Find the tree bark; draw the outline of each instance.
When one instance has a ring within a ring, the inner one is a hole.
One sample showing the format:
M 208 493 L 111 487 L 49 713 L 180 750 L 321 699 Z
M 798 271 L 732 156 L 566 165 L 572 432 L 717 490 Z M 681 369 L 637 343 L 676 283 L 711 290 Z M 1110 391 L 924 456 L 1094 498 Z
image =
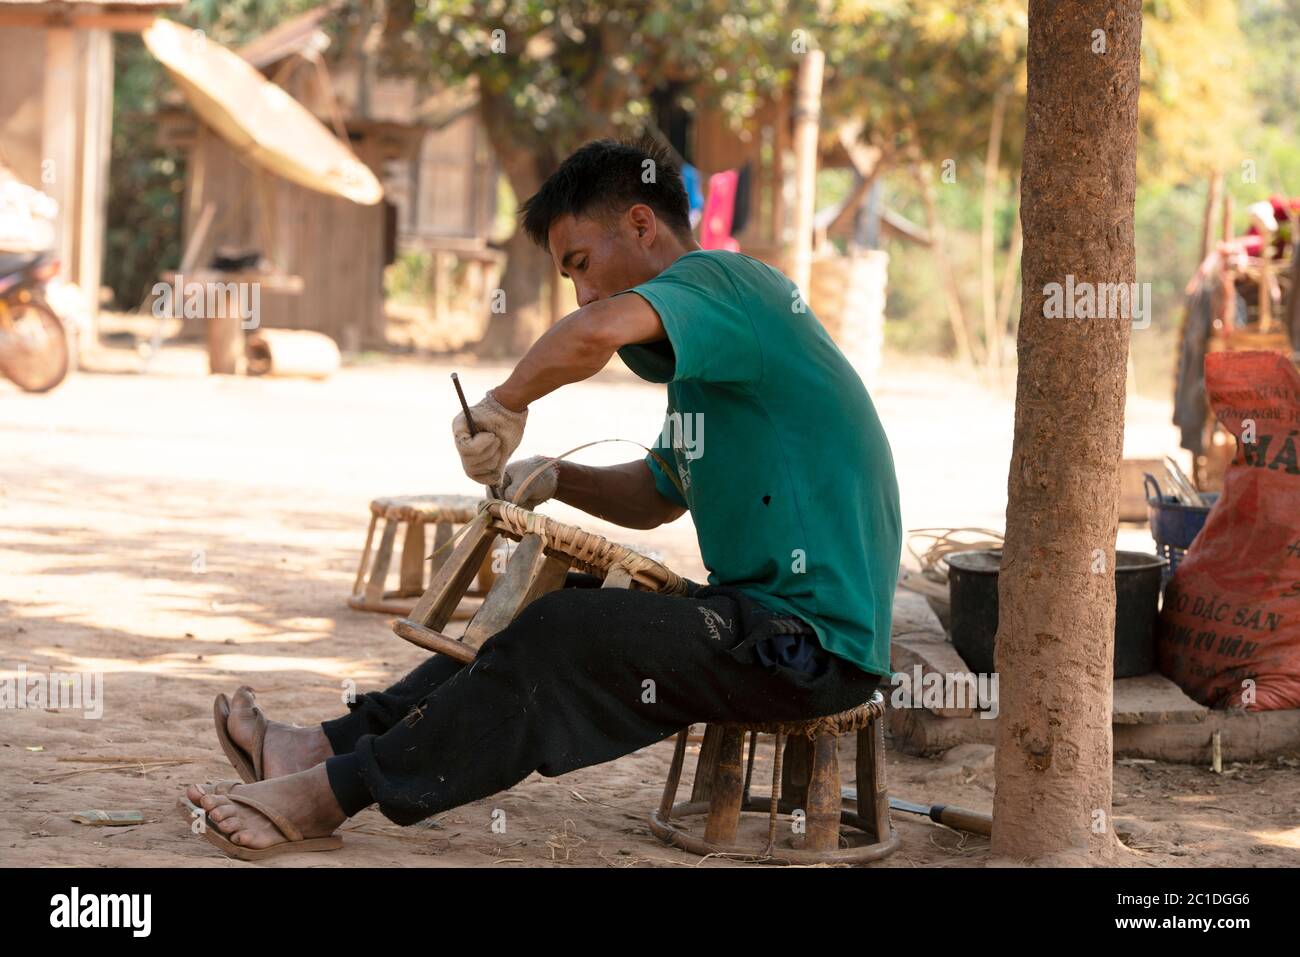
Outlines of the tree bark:
M 1130 283 L 1135 279 L 1134 213 L 1141 0 L 1070 4 L 1030 0 L 1027 117 L 1023 164 L 1023 284 L 1014 444 L 1008 484 L 1007 532 L 999 588 L 999 627 L 996 650 L 1000 698 L 992 843 L 996 858 L 1043 864 L 1105 864 L 1114 858 L 1116 843 L 1112 822 L 1112 668 L 1114 615 L 1114 550 L 1118 521 L 1118 463 L 1121 458 L 1129 321 L 1116 318 L 1049 318 L 1045 308 L 1048 283 Z M 1098 31 L 1104 31 L 1105 52 L 1096 52 Z

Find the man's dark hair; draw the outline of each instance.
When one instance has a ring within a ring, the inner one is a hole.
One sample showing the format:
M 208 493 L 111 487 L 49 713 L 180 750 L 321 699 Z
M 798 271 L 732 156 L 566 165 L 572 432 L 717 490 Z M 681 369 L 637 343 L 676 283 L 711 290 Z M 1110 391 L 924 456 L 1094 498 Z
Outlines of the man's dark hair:
M 613 218 L 637 204 L 646 204 L 682 240 L 690 238 L 689 202 L 679 170 L 664 147 L 652 140 L 618 141 L 606 139 L 589 142 L 571 154 L 545 182 L 536 194 L 521 204 L 519 211 L 526 234 L 541 248 L 547 249 L 549 229 L 555 220 L 565 215 Z

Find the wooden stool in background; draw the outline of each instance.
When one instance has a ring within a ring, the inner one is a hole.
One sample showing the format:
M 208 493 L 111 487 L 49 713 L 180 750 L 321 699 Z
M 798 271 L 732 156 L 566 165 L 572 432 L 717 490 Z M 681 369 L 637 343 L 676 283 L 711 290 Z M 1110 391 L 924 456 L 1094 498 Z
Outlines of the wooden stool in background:
M 480 498 L 456 495 L 421 495 L 378 498 L 370 503 L 371 518 L 349 606 L 355 609 L 401 615 L 409 615 L 426 586 L 425 567 L 430 552 L 434 553 L 429 565 L 432 579 L 451 556 L 452 548 L 441 548 L 451 540 L 457 527 L 471 522 L 478 513 Z M 492 566 L 492 541 L 489 541 L 476 571 L 478 589 L 470 591 L 468 580 L 462 597 L 481 598 L 491 586 L 495 576 Z M 385 590 L 399 529 L 403 528 L 399 586 L 394 592 Z M 371 562 L 371 547 L 377 523 L 382 519 L 384 523 L 378 546 Z M 467 601 L 467 607 L 456 617 L 468 617 L 478 605 Z M 431 543 L 425 529 L 429 525 L 435 526 Z
M 501 500 L 478 502 L 478 513 L 407 618 L 393 622 L 394 633 L 417 646 L 446 655 L 464 663 L 473 661 L 483 641 L 505 628 L 525 606 L 543 594 L 561 588 L 570 568 L 603 578 L 603 587 L 618 587 L 685 595 L 687 583 L 665 566 L 625 546 Z M 460 640 L 441 634 L 499 535 L 517 542 Z
M 859 864 L 882 859 L 897 850 L 899 838 L 891 826 L 885 780 L 883 721 L 884 697 L 878 690 L 867 703 L 838 714 L 802 721 L 755 724 L 708 724 L 701 748 L 690 802 L 674 803 L 682 772 L 689 729 L 680 731 L 661 803 L 650 819 L 651 830 L 661 841 L 701 855 L 720 854 L 788 864 L 844 863 Z M 857 813 L 842 808 L 837 744 L 840 735 L 857 734 L 856 773 Z M 749 788 L 759 733 L 776 735 L 772 788 L 768 795 L 750 798 Z M 742 812 L 765 812 L 769 818 L 765 843 L 744 848 L 736 843 Z M 802 809 L 806 827 L 800 847 L 777 846 L 777 812 L 788 813 Z M 706 814 L 702 838 L 672 823 L 672 817 L 685 817 Z M 866 839 L 841 848 L 841 823 L 865 835 Z M 749 737 L 748 762 L 741 761 L 745 736 Z

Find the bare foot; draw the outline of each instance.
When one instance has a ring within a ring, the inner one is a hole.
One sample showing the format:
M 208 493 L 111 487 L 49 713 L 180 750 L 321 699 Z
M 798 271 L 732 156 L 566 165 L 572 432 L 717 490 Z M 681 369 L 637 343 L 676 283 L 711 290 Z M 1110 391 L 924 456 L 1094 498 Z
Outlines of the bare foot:
M 186 792 L 190 801 L 204 809 L 209 826 L 216 826 L 233 844 L 258 850 L 286 842 L 286 837 L 273 823 L 253 808 L 230 799 L 229 793 L 237 793 L 260 802 L 282 814 L 300 830 L 304 838 L 328 837 L 347 819 L 337 802 L 330 787 L 324 764 L 319 764 L 308 770 L 252 784 L 239 784 L 210 793 L 201 785 L 190 785 Z
M 275 778 L 288 775 L 314 767 L 333 755 L 333 750 L 320 725 L 306 728 L 269 720 L 263 744 L 262 765 L 264 778 Z M 251 755 L 257 721 L 255 692 L 248 686 L 241 686 L 231 697 L 231 713 L 227 723 L 227 730 L 232 740 Z

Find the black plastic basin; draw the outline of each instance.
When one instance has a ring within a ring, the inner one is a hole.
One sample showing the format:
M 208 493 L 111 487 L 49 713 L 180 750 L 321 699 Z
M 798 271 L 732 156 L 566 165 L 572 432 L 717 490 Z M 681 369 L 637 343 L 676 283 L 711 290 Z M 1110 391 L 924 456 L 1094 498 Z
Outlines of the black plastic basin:
M 994 650 L 998 621 L 998 576 L 1001 560 L 1001 550 L 976 550 L 948 555 L 952 642 L 972 672 L 989 673 L 994 671 Z M 1136 676 L 1150 672 L 1155 664 L 1155 635 L 1162 570 L 1167 561 L 1159 556 L 1137 552 L 1117 551 L 1116 556 L 1116 608 L 1114 674 L 1116 678 Z

